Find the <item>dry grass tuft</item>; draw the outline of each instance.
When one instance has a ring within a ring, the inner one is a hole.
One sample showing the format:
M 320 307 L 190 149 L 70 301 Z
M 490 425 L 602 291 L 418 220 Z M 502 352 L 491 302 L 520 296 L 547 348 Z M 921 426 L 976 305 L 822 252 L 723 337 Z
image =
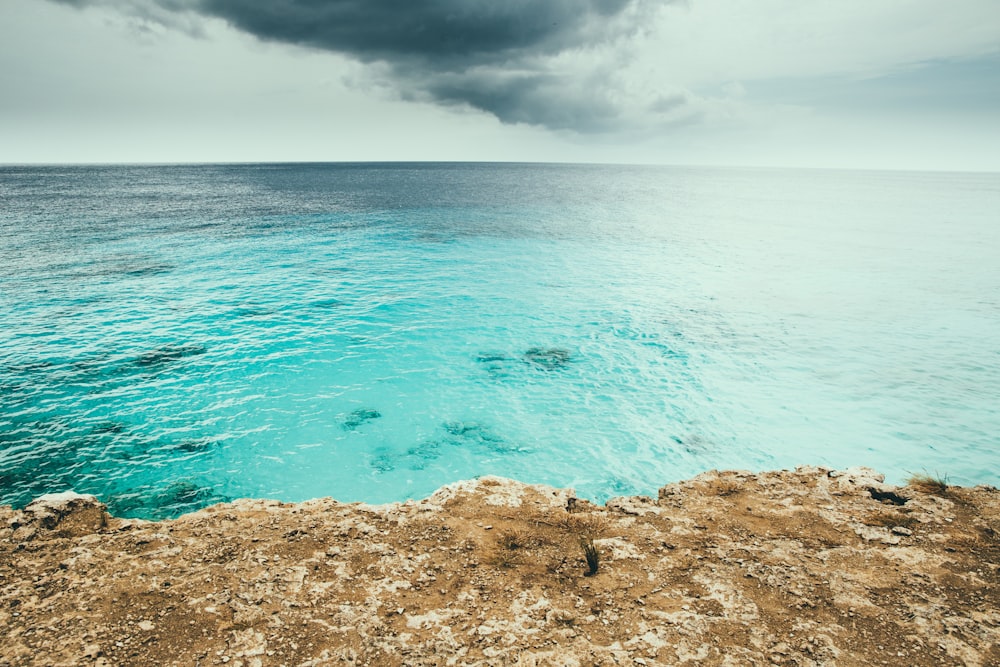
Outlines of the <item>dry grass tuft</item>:
M 503 516 L 485 557 L 486 562 L 498 568 L 509 569 L 516 568 L 525 580 L 543 576 L 563 578 L 575 576 L 571 573 L 581 561 L 571 555 L 577 548 L 582 548 L 587 570 L 586 577 L 596 573 L 599 566 L 599 554 L 594 541 L 604 536 L 608 529 L 608 521 L 601 512 L 580 511 L 549 515 L 529 511 Z
M 523 552 L 500 549 L 495 549 L 488 553 L 485 559 L 487 563 L 499 569 L 512 569 L 523 564 L 525 560 Z
M 593 540 L 602 537 L 606 531 L 607 527 L 607 520 L 602 514 L 578 514 L 566 515 L 560 522 L 563 529 L 573 535 L 577 536 L 581 539 Z
M 939 495 L 947 495 L 949 486 L 947 482 L 947 476 L 933 475 L 926 473 L 917 473 L 912 475 L 906 480 L 909 487 L 925 493 Z
M 510 551 L 528 549 L 538 546 L 541 541 L 538 535 L 535 535 L 526 530 L 520 529 L 508 529 L 499 531 L 497 538 L 497 547 L 504 550 Z
M 497 567 L 509 569 L 523 564 L 529 560 L 529 554 L 548 544 L 549 541 L 537 525 L 529 524 L 529 527 L 503 529 L 497 532 L 494 547 L 486 560 Z
M 588 569 L 584 576 L 593 576 L 598 572 L 599 566 L 599 553 L 593 539 L 587 538 L 581 538 L 581 546 L 583 550 Z

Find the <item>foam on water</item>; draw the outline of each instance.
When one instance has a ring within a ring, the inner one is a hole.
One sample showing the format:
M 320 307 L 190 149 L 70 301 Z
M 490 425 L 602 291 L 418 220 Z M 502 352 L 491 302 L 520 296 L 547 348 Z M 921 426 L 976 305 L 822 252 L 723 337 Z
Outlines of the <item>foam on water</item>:
M 565 486 L 593 499 L 642 492 L 711 467 L 760 469 L 801 464 L 871 465 L 898 481 L 910 471 L 946 472 L 955 483 L 1000 483 L 1000 176 L 987 175 L 509 165 L 256 165 L 252 166 L 2 168 L 0 178 L 0 502 L 22 505 L 41 493 L 71 488 L 103 497 L 121 515 L 164 517 L 234 496 L 264 496 L 293 501 L 319 496 L 378 502 L 421 496 L 447 482 L 488 473 Z

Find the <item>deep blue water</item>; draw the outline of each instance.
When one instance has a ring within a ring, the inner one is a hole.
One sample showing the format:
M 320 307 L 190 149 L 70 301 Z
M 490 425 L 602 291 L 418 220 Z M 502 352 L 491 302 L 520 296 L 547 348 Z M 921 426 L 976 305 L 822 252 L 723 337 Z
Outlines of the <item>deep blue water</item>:
M 295 501 L 318 496 L 379 502 L 424 496 L 444 483 L 487 473 L 575 488 L 591 499 L 643 492 L 710 468 L 764 469 L 809 464 L 874 466 L 898 482 L 914 471 L 946 475 L 956 484 L 1000 482 L 1000 174 L 971 174 L 483 164 L 321 164 L 133 167 L 0 167 L 0 502 L 20 506 L 41 493 L 70 489 L 97 494 L 120 516 L 167 517 L 224 499 L 255 495 Z

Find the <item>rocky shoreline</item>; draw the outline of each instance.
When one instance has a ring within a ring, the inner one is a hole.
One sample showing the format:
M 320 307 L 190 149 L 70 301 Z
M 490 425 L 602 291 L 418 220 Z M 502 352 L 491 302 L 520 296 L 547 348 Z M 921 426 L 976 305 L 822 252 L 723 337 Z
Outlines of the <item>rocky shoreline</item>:
M 425 500 L 377 506 L 322 499 L 296 504 L 243 499 L 161 522 L 115 519 L 94 497 L 64 494 L 42 497 L 20 512 L 0 506 L 0 665 L 290 665 L 554 665 L 1000 665 L 1000 493 L 993 487 L 890 487 L 871 469 L 804 468 L 765 473 L 713 472 L 661 488 L 658 498 L 615 498 L 602 507 L 574 497 L 573 492 L 490 477 L 446 486 Z

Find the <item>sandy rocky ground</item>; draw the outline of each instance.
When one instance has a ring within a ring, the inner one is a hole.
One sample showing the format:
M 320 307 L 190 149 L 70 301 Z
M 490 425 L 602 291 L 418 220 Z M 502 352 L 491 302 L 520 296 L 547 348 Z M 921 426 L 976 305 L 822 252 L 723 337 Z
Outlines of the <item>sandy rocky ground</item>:
M 522 666 L 661 665 L 1000 665 L 1000 492 L 991 487 L 932 489 L 887 486 L 874 470 L 805 468 L 770 473 L 712 472 L 661 489 L 658 498 L 617 498 L 600 507 L 575 498 L 572 492 L 491 477 L 446 486 L 425 500 L 379 506 L 319 500 L 298 504 L 253 499 L 218 505 L 166 522 L 112 519 L 94 498 L 70 493 L 44 497 L 20 512 L 0 507 L 0 665 L 290 665 L 518 665 Z M 587 577 L 586 545 L 596 548 L 598 572 Z

